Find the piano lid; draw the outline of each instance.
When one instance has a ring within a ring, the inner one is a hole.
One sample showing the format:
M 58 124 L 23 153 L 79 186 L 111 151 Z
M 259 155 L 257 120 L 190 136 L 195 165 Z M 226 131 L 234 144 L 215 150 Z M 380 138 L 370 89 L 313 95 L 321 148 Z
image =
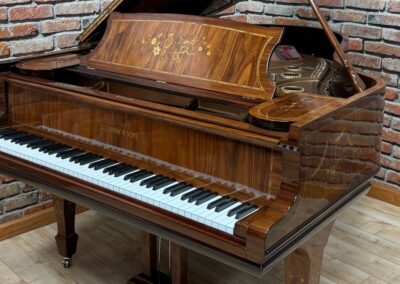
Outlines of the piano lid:
M 113 0 L 108 6 L 82 33 L 78 38 L 79 43 L 85 42 L 89 39 L 94 38 L 103 33 L 105 29 L 105 25 L 106 21 L 112 12 L 135 13 L 143 12 L 164 13 L 173 13 L 193 15 L 212 15 L 233 5 L 242 0 L 198 0 L 194 1 L 180 0 Z
M 266 72 L 269 59 L 276 45 L 281 39 L 283 28 L 279 27 L 263 27 L 227 20 L 195 16 L 168 14 L 129 14 L 113 13 L 109 18 L 106 32 L 102 39 L 93 52 L 81 58 L 81 66 L 126 75 L 133 76 L 195 88 L 213 91 L 251 99 L 271 100 L 274 92 L 274 87 L 270 82 Z

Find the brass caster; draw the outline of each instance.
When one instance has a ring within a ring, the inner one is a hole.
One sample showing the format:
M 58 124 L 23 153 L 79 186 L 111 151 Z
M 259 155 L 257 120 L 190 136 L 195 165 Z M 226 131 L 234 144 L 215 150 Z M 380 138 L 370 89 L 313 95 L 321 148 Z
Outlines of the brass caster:
M 70 268 L 72 263 L 72 259 L 67 257 L 64 257 L 63 260 L 63 264 L 64 268 Z

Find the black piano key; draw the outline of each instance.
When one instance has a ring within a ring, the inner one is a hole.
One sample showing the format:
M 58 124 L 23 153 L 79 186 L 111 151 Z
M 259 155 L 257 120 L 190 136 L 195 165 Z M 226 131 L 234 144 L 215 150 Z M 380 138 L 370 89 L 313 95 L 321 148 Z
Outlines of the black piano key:
M 171 190 L 170 196 L 173 197 L 185 192 L 193 188 L 193 186 L 191 185 L 186 185 L 184 186 L 179 188 L 172 191 Z
M 123 163 L 119 163 L 121 164 L 118 164 L 108 167 L 103 170 L 103 173 L 109 173 L 107 174 L 112 175 L 119 170 L 125 167 L 127 165 Z
M 24 141 L 19 143 L 21 145 L 27 145 L 28 147 L 33 144 L 38 142 L 43 141 L 43 139 L 39 137 L 37 137 L 27 140 Z
M 162 178 L 162 176 L 160 175 L 154 175 L 156 176 L 152 176 L 141 181 L 140 186 L 144 186 L 149 182 L 153 181 L 157 179 Z
M 85 152 L 79 149 L 72 149 L 64 152 L 62 152 L 57 154 L 57 157 L 61 157 L 59 158 L 65 159 L 80 155 L 84 153 Z
M 137 170 L 137 168 L 132 166 L 127 165 L 126 167 L 121 169 L 114 174 L 115 177 L 119 177 L 127 174 L 133 171 Z
M 15 133 L 9 134 L 2 137 L 5 140 L 9 140 L 22 137 L 27 136 L 27 133 L 23 132 L 17 132 Z
M 232 200 L 228 200 L 228 201 L 218 205 L 219 206 L 216 206 L 215 212 L 220 212 L 236 204 L 237 202 L 237 200 L 235 199 L 230 199 Z
M 175 179 L 166 179 L 168 180 L 164 180 L 157 183 L 153 185 L 153 190 L 157 190 L 167 186 L 175 182 Z
M 78 163 L 82 160 L 93 155 L 94 154 L 88 153 L 84 153 L 86 152 L 82 153 L 78 155 L 76 155 L 72 157 L 70 157 L 70 162 Z
M 240 219 L 250 214 L 258 209 L 258 207 L 256 206 L 251 206 L 251 207 L 244 209 L 238 212 L 235 218 L 238 219 Z
M 184 187 L 188 185 L 184 183 L 179 183 L 168 187 L 163 190 L 163 194 L 167 194 L 173 191 L 182 187 Z
M 221 197 L 221 198 L 214 201 L 212 203 L 208 204 L 207 209 L 211 210 L 212 209 L 221 204 L 229 200 L 229 198 L 225 196 L 226 197 Z
M 45 146 L 53 144 L 55 142 L 48 140 L 42 140 L 44 141 L 39 141 L 31 144 L 27 147 L 33 149 L 38 149 Z
M 162 180 L 166 178 L 165 177 L 161 175 L 155 175 L 157 176 L 146 178 L 148 179 L 143 180 L 140 184 L 142 186 L 147 186 L 145 187 L 150 188 L 154 183 L 158 183 L 157 182 Z
M 54 149 L 49 150 L 46 152 L 50 155 L 57 154 L 62 152 L 67 151 L 73 148 L 70 147 L 65 145 L 60 146 L 62 147 L 58 147 Z
M 13 142 L 17 144 L 26 140 L 27 140 L 37 137 L 33 135 L 25 135 L 27 136 L 19 137 L 11 139 L 11 142 Z
M 252 206 L 248 203 L 243 203 L 245 204 L 242 204 L 228 211 L 227 216 L 230 217 L 234 215 L 235 215 L 242 210 L 246 209 Z
M 11 134 L 18 132 L 17 130 L 10 128 L 3 130 L 0 131 L 0 137 L 1 137 Z
M 99 170 L 108 167 L 117 163 L 116 161 L 110 159 L 107 159 L 99 161 L 89 164 L 89 168 L 93 168 L 95 170 Z
M 147 178 L 151 176 L 155 174 L 151 172 L 147 172 L 147 171 L 141 174 L 131 178 L 130 181 L 132 183 L 134 183 Z
M 189 198 L 188 201 L 190 203 L 192 203 L 202 198 L 211 194 L 209 191 L 205 191 L 203 190 L 197 194 L 194 195 Z
M 79 164 L 87 159 L 93 158 L 97 158 L 98 156 L 98 155 L 90 153 L 86 153 L 82 155 L 81 155 L 71 158 L 71 160 L 75 162 L 77 164 Z
M 86 165 L 88 164 L 99 160 L 103 158 L 102 157 L 97 155 L 92 155 L 94 156 L 90 156 L 84 159 L 79 162 L 80 165 Z
M 190 192 L 186 193 L 183 194 L 181 198 L 182 201 L 183 199 L 183 201 L 191 198 L 191 197 L 203 192 L 203 189 L 198 189 L 200 188 L 196 189 Z
M 57 143 L 53 143 L 53 144 L 39 148 L 39 151 L 44 153 L 48 153 L 48 151 L 60 148 L 64 146 L 64 145 Z
M 87 153 L 83 153 L 83 154 L 76 156 L 72 157 L 70 160 L 70 161 L 77 162 L 81 160 L 82 159 L 86 159 L 84 158 L 89 157 L 95 154 Z
M 200 205 L 212 199 L 213 198 L 214 198 L 219 194 L 213 193 L 210 192 L 210 193 L 200 198 L 198 198 L 195 204 L 198 205 Z
M 128 180 L 132 178 L 134 178 L 139 175 L 146 173 L 147 171 L 142 169 L 142 170 L 137 171 L 133 173 L 129 174 L 124 177 L 124 180 Z
M 162 176 L 159 178 L 157 178 L 147 183 L 146 186 L 147 188 L 151 188 L 156 184 L 163 181 L 167 181 L 169 179 L 166 177 Z

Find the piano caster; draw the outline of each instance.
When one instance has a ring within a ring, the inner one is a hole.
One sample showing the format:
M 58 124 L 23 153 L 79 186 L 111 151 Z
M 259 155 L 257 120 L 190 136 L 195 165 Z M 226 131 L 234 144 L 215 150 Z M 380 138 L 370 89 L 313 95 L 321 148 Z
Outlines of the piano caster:
M 67 257 L 64 257 L 63 260 L 63 267 L 67 269 L 71 267 L 72 263 L 72 259 Z

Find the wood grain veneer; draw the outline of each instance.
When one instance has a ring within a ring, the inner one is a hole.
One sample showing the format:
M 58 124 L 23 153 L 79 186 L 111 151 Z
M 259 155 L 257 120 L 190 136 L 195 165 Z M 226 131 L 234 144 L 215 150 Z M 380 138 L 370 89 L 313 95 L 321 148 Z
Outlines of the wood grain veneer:
M 0 126 L 5 125 L 7 122 L 8 113 L 7 104 L 6 87 L 5 83 L 6 84 L 5 80 L 0 79 Z
M 81 60 L 81 66 L 105 70 L 127 75 L 136 76 L 209 90 L 217 91 L 243 97 L 257 98 L 266 100 L 270 99 L 274 92 L 274 88 L 270 83 L 266 73 L 268 61 L 275 46 L 280 41 L 283 29 L 278 27 L 265 28 L 226 20 L 179 15 L 137 14 L 122 14 L 114 13 L 109 18 L 106 33 L 95 50 Z

